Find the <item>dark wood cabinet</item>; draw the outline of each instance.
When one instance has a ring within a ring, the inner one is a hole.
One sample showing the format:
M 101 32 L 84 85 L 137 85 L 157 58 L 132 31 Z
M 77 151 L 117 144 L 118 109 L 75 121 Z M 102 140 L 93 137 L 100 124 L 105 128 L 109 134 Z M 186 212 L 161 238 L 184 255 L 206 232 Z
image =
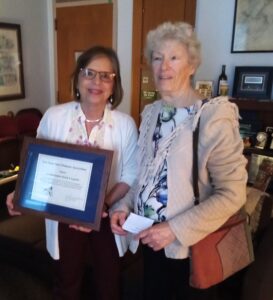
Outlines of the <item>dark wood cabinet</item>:
M 230 100 L 238 105 L 240 113 L 247 112 L 252 112 L 256 113 L 257 121 L 259 121 L 261 125 L 261 130 L 265 130 L 267 126 L 273 127 L 273 101 L 263 101 L 251 99 L 231 98 L 230 99 Z
M 273 101 L 264 101 L 251 99 L 230 98 L 230 101 L 235 103 L 238 105 L 240 116 L 242 117 L 240 120 L 240 132 L 245 142 L 246 136 L 253 147 L 258 143 L 257 138 L 257 132 L 267 132 L 267 137 L 264 143 L 263 148 L 269 151 L 273 151 Z

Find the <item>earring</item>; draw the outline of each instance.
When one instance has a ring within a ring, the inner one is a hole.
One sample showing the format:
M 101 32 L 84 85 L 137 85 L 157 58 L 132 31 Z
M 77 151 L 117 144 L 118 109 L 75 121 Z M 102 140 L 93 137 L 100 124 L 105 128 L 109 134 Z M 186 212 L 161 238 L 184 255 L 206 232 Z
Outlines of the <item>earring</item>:
M 112 106 L 114 102 L 113 95 L 111 95 L 108 100 L 109 100 L 109 102 Z
M 79 100 L 80 98 L 80 93 L 78 89 L 76 89 L 76 99 Z

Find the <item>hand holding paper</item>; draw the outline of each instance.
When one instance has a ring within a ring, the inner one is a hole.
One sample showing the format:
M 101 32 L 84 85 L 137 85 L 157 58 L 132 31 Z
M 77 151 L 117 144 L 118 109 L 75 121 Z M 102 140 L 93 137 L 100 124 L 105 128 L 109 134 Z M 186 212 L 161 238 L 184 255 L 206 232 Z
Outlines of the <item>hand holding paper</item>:
M 134 234 L 137 234 L 143 230 L 147 229 L 147 228 L 151 227 L 154 221 L 151 219 L 132 213 L 130 213 L 130 214 L 126 220 L 122 227 L 123 229 Z

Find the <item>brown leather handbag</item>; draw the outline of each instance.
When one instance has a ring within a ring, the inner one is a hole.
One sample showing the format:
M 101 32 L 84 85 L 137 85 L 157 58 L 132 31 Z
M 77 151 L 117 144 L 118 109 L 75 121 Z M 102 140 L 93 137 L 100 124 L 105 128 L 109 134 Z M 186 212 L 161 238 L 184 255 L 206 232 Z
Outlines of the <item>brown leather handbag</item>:
M 241 209 L 240 211 L 228 219 L 227 222 L 218 229 L 191 247 L 191 262 L 190 285 L 195 288 L 204 289 L 208 288 L 216 284 L 221 282 L 230 276 L 249 265 L 254 259 L 252 242 L 250 232 L 247 221 L 247 215 Z M 196 129 L 193 134 L 193 187 L 195 199 L 194 204 L 199 205 L 198 170 L 198 144 L 199 128 L 200 118 Z

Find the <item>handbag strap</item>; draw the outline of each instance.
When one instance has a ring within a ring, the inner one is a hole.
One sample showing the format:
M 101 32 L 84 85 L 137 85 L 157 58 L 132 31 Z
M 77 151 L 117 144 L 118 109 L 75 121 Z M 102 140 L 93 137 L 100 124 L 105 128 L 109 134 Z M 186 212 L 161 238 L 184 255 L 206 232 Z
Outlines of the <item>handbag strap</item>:
M 198 147 L 199 133 L 200 121 L 200 117 L 197 124 L 197 125 L 193 133 L 193 157 L 192 176 L 193 183 L 194 201 L 194 205 L 198 205 L 200 202 L 199 194 L 198 179 Z
M 198 183 L 198 144 L 199 138 L 200 118 L 202 117 L 199 117 L 195 130 L 193 132 L 193 160 L 192 175 L 193 183 L 194 201 L 194 205 L 198 205 L 200 202 L 200 197 Z M 208 103 L 208 99 L 203 99 L 202 101 L 201 108 L 207 101 Z

